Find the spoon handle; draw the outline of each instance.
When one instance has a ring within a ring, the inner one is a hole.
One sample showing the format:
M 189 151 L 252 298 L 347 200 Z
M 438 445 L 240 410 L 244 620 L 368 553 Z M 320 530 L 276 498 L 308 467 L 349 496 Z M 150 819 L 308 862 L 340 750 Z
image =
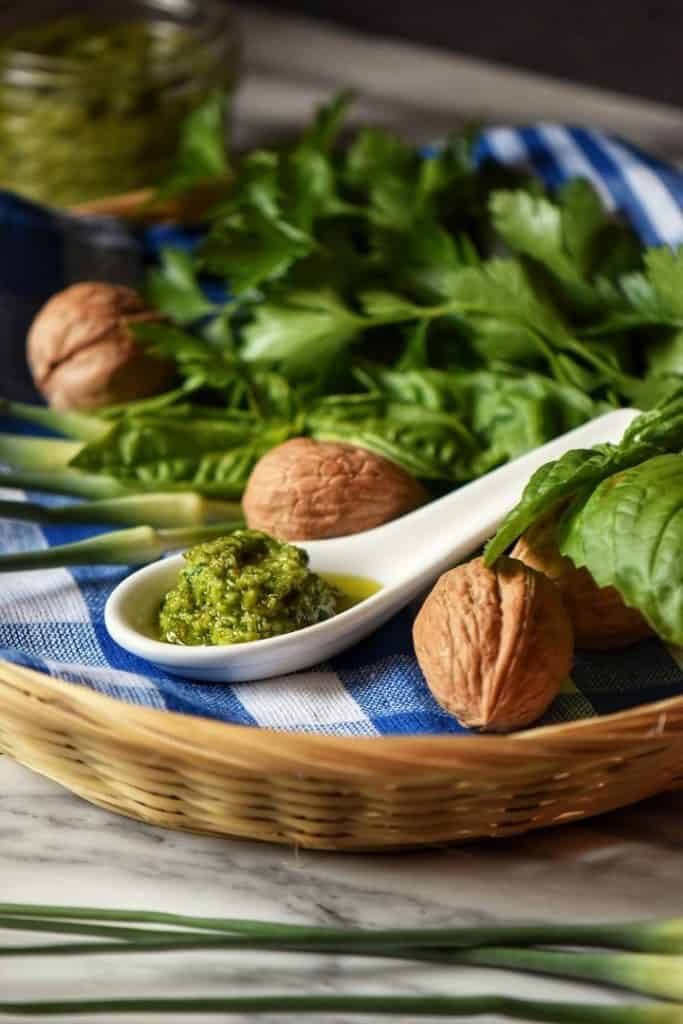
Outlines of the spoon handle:
M 416 593 L 442 572 L 481 546 L 495 531 L 501 520 L 518 501 L 530 477 L 539 467 L 572 449 L 588 448 L 597 443 L 617 442 L 639 411 L 631 409 L 621 409 L 601 416 L 442 498 L 429 503 L 413 512 L 380 527 L 334 541 L 323 541 L 305 545 L 310 551 L 319 545 L 344 544 L 344 559 L 355 566 L 366 566 L 366 574 L 396 585 L 411 582 Z

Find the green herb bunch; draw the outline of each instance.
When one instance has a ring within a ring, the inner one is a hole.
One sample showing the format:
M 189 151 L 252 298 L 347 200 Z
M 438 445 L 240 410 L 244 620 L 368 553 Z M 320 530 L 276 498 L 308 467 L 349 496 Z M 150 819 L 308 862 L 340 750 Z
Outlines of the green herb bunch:
M 355 443 L 395 461 L 438 493 L 476 477 L 604 411 L 626 403 L 648 408 L 679 385 L 683 371 L 683 257 L 665 249 L 644 251 L 630 229 L 605 212 L 590 185 L 578 179 L 552 197 L 536 181 L 494 164 L 475 165 L 471 138 L 456 136 L 425 157 L 383 129 L 361 128 L 345 148 L 337 142 L 350 97 L 342 95 L 320 111 L 295 145 L 248 153 L 228 175 L 220 151 L 220 119 L 197 111 L 185 129 L 182 186 L 192 185 L 192 164 L 204 183 L 208 167 L 220 167 L 223 195 L 209 215 L 206 233 L 192 252 L 168 247 L 148 280 L 148 298 L 171 319 L 168 325 L 137 325 L 138 342 L 175 361 L 181 385 L 165 396 L 107 411 L 98 424 L 107 426 L 76 449 L 63 447 L 55 465 L 116 481 L 130 491 L 182 488 L 231 499 L 240 497 L 254 462 L 268 449 L 296 434 Z
M 249 153 L 230 170 L 224 151 L 219 96 L 188 118 L 176 170 L 159 191 L 166 196 L 213 177 L 221 194 L 193 251 L 167 248 L 148 278 L 148 299 L 168 316 L 168 324 L 137 324 L 138 342 L 175 362 L 179 384 L 166 394 L 87 415 L 5 404 L 5 411 L 56 430 L 71 440 L 39 440 L 0 433 L 0 459 L 12 468 L 3 481 L 14 486 L 62 492 L 93 500 L 81 513 L 57 511 L 50 516 L 79 515 L 164 528 L 185 526 L 176 521 L 173 494 L 192 492 L 218 502 L 237 502 L 260 455 L 294 435 L 363 446 L 397 463 L 439 495 L 610 409 L 624 405 L 665 408 L 683 382 L 683 252 L 642 248 L 631 229 L 606 212 L 588 182 L 577 179 L 552 196 L 537 181 L 494 164 L 474 165 L 472 138 L 458 135 L 425 156 L 382 129 L 361 128 L 344 147 L 338 140 L 350 99 L 345 93 L 320 110 L 295 144 Z M 564 549 L 607 583 L 617 575 L 568 534 Z M 224 503 L 221 514 L 193 513 L 186 523 L 235 522 L 240 509 Z M 142 559 L 150 543 L 169 547 L 177 539 L 156 536 L 139 540 Z M 130 498 L 162 494 L 141 507 Z M 582 523 L 575 505 L 574 538 Z M 671 462 L 651 466 L 663 474 Z M 659 451 L 675 453 L 669 440 Z
M 345 148 L 336 143 L 350 99 L 344 94 L 320 111 L 294 146 L 252 152 L 237 165 L 227 196 L 211 212 L 207 234 L 192 254 L 171 247 L 148 281 L 148 297 L 176 326 L 141 325 L 139 341 L 175 361 L 187 390 L 214 404 L 185 442 L 202 455 L 192 484 L 239 493 L 256 456 L 293 434 L 345 441 L 375 450 L 439 490 L 467 481 L 611 407 L 630 403 L 647 408 L 678 385 L 683 367 L 683 259 L 664 249 L 644 252 L 631 230 L 606 213 L 589 183 L 577 179 L 552 198 L 537 181 L 490 163 L 475 167 L 471 138 L 455 136 L 426 158 L 385 130 L 361 128 Z M 75 464 L 90 471 L 126 471 L 118 449 L 137 431 L 129 416 L 104 444 L 81 454 Z M 213 417 L 228 407 L 233 437 L 211 434 Z M 128 469 L 137 476 L 163 471 L 154 457 Z M 164 473 L 189 474 L 181 444 L 171 443 L 180 460 Z M 161 418 L 166 427 L 178 404 L 169 404 Z M 208 277 L 228 297 L 200 285 Z

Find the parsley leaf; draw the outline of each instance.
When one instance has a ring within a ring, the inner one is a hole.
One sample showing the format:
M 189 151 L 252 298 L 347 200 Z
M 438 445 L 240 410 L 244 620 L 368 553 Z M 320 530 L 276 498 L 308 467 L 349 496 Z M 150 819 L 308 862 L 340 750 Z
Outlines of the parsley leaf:
M 191 255 L 182 249 L 168 247 L 163 250 L 161 266 L 150 270 L 147 280 L 146 293 L 151 304 L 164 313 L 181 324 L 191 323 L 215 310 L 215 305 L 208 300 L 199 283 L 195 265 Z
M 227 178 L 230 170 L 226 146 L 226 116 L 227 95 L 215 92 L 199 107 L 189 115 L 182 126 L 174 165 L 170 173 L 158 186 L 155 198 L 168 198 L 213 178 Z

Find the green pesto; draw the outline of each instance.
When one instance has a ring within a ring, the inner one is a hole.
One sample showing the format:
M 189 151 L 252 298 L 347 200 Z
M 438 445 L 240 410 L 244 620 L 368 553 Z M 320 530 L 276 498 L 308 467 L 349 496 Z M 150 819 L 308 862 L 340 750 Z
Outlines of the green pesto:
M 308 569 L 308 556 L 302 549 L 276 540 L 263 532 L 245 529 L 192 548 L 184 554 L 186 562 L 175 586 L 164 596 L 159 615 L 160 636 L 166 642 L 191 645 L 206 644 L 210 645 L 248 642 L 287 633 L 329 618 L 338 612 L 341 594 Z
M 39 201 L 62 206 L 155 184 L 173 164 L 181 122 L 216 88 L 229 87 L 237 73 L 234 67 L 217 68 L 188 29 L 162 21 L 109 20 L 92 15 L 62 18 L 18 30 L 6 36 L 0 46 L 0 188 L 12 190 Z

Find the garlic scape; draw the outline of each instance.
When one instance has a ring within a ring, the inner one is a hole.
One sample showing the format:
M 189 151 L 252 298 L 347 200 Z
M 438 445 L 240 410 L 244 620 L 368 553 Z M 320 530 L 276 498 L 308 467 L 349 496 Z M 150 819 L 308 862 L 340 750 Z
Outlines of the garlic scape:
M 134 997 L 130 998 L 20 1002 L 0 1002 L 0 1015 L 51 1016 L 71 1017 L 75 1014 L 110 1014 L 121 1015 L 130 1013 L 241 1014 L 277 1014 L 288 1015 L 340 1013 L 346 1015 L 377 1015 L 402 1016 L 407 1020 L 426 1017 L 434 1019 L 496 1015 L 515 1020 L 547 1022 L 551 1024 L 683 1024 L 683 1007 L 672 1004 L 598 1005 L 521 999 L 495 994 L 465 996 L 435 995 L 295 995 L 274 994 L 255 996 L 160 998 Z
M 59 472 L 68 469 L 70 463 L 83 446 L 80 442 L 42 437 L 31 437 L 0 432 L 0 462 L 8 464 L 13 469 L 51 473 Z
M 198 526 L 242 518 L 240 503 L 214 500 L 192 492 L 170 492 L 142 494 L 100 499 L 61 506 L 46 506 L 31 502 L 0 500 L 0 517 L 47 524 L 62 524 L 113 523 L 168 528 L 184 526 Z
M 204 541 L 223 536 L 241 525 L 241 520 L 233 520 L 214 525 L 159 529 L 146 525 L 110 532 L 86 539 L 42 549 L 9 553 L 0 555 L 0 572 L 41 569 L 67 566 L 112 564 L 117 565 L 141 565 L 155 560 L 168 552 L 182 549 Z

